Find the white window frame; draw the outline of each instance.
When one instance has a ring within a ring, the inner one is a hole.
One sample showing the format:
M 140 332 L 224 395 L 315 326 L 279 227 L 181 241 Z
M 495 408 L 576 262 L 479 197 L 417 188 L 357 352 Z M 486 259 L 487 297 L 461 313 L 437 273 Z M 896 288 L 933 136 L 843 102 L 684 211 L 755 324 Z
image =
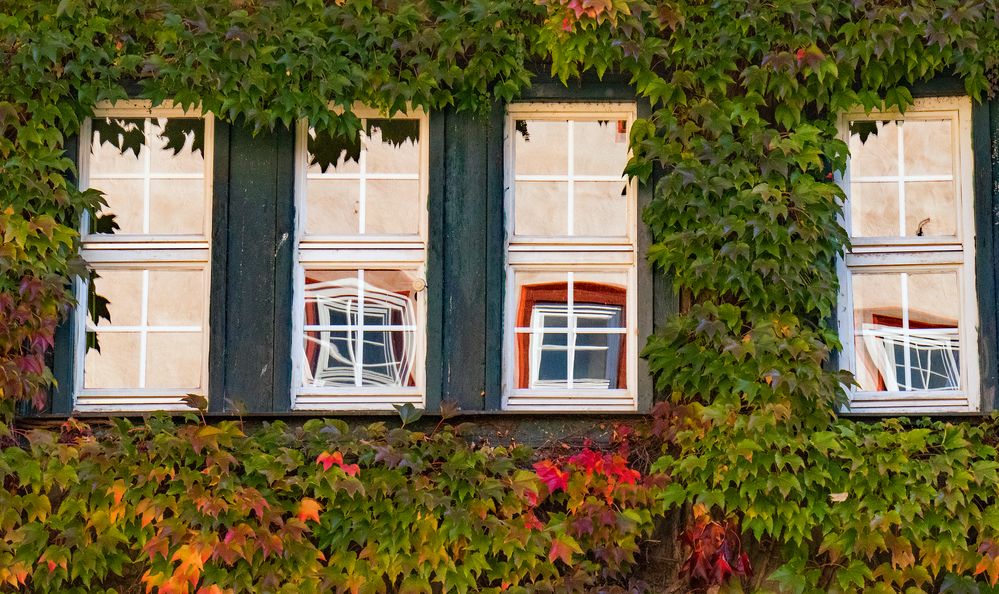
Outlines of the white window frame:
M 963 389 L 950 391 L 902 391 L 886 392 L 860 391 L 854 386 L 847 386 L 849 401 L 841 411 L 845 413 L 905 414 L 941 414 L 979 411 L 981 407 L 978 336 L 979 321 L 976 289 L 973 160 L 971 123 L 972 101 L 967 97 L 920 98 L 903 114 L 897 110 L 868 112 L 858 109 L 839 114 L 839 128 L 842 140 L 849 143 L 851 120 L 891 119 L 898 120 L 939 119 L 941 115 L 953 116 L 954 145 L 957 149 L 953 174 L 958 187 L 957 237 L 953 240 L 937 237 L 851 237 L 852 248 L 838 259 L 840 290 L 837 314 L 840 340 L 842 344 L 841 368 L 856 374 L 856 362 L 853 300 L 853 276 L 866 273 L 901 273 L 904 280 L 907 273 L 954 272 L 959 282 L 960 300 L 959 332 L 960 372 Z M 852 228 L 850 201 L 851 170 L 850 163 L 838 180 L 847 197 L 841 222 L 849 232 Z M 899 178 L 886 181 L 910 181 L 901 170 Z M 907 303 L 898 304 L 907 312 Z M 879 180 L 865 177 L 865 182 Z M 900 208 L 900 218 L 904 216 L 904 209 Z
M 305 230 L 307 201 L 306 196 L 308 174 L 308 121 L 300 120 L 297 127 L 295 155 L 295 203 L 296 207 L 294 260 L 291 409 L 298 410 L 374 411 L 392 410 L 394 405 L 411 404 L 419 408 L 426 407 L 427 311 L 425 283 L 427 259 L 429 172 L 429 119 L 425 110 L 413 108 L 390 117 L 418 120 L 420 137 L 419 190 L 421 196 L 419 231 L 418 235 L 306 235 Z M 417 301 L 416 320 L 417 355 L 413 367 L 416 378 L 416 387 L 307 387 L 301 385 L 305 366 L 303 349 L 305 300 L 304 290 L 306 268 L 325 270 L 394 270 L 415 271 L 424 286 Z M 361 105 L 355 105 L 351 111 L 363 121 L 369 119 L 390 119 L 386 114 Z M 364 163 L 360 163 L 361 171 L 357 174 L 322 173 L 318 177 L 330 179 L 371 179 L 365 172 Z M 360 159 L 364 162 L 366 153 L 362 146 Z M 392 173 L 392 179 L 403 179 Z
M 196 108 L 186 110 L 168 101 L 154 107 L 147 99 L 99 103 L 94 110 L 93 118 L 196 118 L 204 120 L 204 185 L 205 207 L 204 230 L 201 235 L 110 234 L 89 234 L 91 221 L 86 213 L 81 220 L 81 257 L 99 273 L 103 270 L 199 270 L 205 272 L 203 319 L 201 329 L 203 335 L 202 368 L 200 374 L 200 391 L 207 397 L 209 374 L 211 255 L 211 237 L 213 206 L 214 117 Z M 88 281 L 77 279 L 74 284 L 77 305 L 75 310 L 73 410 L 77 412 L 181 411 L 192 409 L 181 400 L 190 393 L 191 389 L 156 389 L 144 388 L 84 389 L 84 371 L 86 352 L 86 334 L 90 324 L 88 314 Z M 83 123 L 79 140 L 79 188 L 90 188 L 89 164 L 92 141 L 92 120 L 88 117 Z M 140 365 L 145 362 L 144 343 L 148 331 L 142 331 Z M 144 290 L 142 312 L 147 310 L 147 295 Z M 182 178 L 182 175 L 170 174 L 170 178 Z M 172 327 L 158 327 L 162 332 Z M 140 369 L 140 377 L 144 377 L 144 369 Z
M 629 132 L 637 116 L 637 105 L 633 102 L 527 102 L 510 104 L 507 108 L 504 131 L 504 154 L 505 276 L 504 330 L 502 408 L 510 411 L 587 412 L 632 412 L 637 410 L 638 362 L 638 301 L 637 297 L 638 251 L 637 180 L 627 180 L 627 237 L 545 236 L 515 235 L 515 181 L 574 181 L 619 181 L 618 177 L 590 176 L 555 175 L 515 175 L 515 149 L 516 120 L 589 120 L 626 120 Z M 617 389 L 516 388 L 516 335 L 518 298 L 515 272 L 549 272 L 560 273 L 615 272 L 626 273 L 625 340 L 627 355 L 626 366 L 626 387 Z M 571 221 L 573 208 L 570 201 L 567 215 Z M 569 161 L 573 158 L 570 148 Z

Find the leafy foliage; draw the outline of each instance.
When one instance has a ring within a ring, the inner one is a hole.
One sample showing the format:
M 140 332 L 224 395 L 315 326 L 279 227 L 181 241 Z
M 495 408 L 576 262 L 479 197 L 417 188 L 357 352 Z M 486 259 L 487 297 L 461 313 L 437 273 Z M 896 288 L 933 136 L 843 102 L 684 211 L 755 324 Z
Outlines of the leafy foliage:
M 295 429 L 278 422 L 247 436 L 234 421 L 209 426 L 194 421 L 177 425 L 164 416 L 136 426 L 124 420 L 98 435 L 85 425 L 69 421 L 60 432 L 34 431 L 24 435 L 25 447 L 9 446 L 0 453 L 0 591 L 79 593 L 111 591 L 136 579 L 150 592 L 204 594 L 230 592 L 393 592 L 474 591 L 577 590 L 599 578 L 607 583 L 629 569 L 640 540 L 650 532 L 652 492 L 618 454 L 606 457 L 589 450 L 592 459 L 612 461 L 611 466 L 571 463 L 569 488 L 550 497 L 540 478 L 525 468 L 533 452 L 523 447 L 472 447 L 459 428 L 446 425 L 432 435 L 377 424 L 351 429 L 341 421 L 310 421 Z
M 325 162 L 352 152 L 360 121 L 350 107 L 486 110 L 493 101 L 510 101 L 530 82 L 534 61 L 548 62 L 563 82 L 591 72 L 624 72 L 652 112 L 632 126 L 630 174 L 656 182 L 655 198 L 643 215 L 654 239 L 649 258 L 694 303 L 651 340 L 645 351 L 664 402 L 652 426 L 668 445 L 654 467 L 672 480 L 653 488 L 657 503 L 644 509 L 644 493 L 603 454 L 541 462 L 535 473 L 512 471 L 524 462 L 519 453 L 457 448 L 458 438 L 373 429 L 373 454 L 333 423 L 302 434 L 275 429 L 246 439 L 233 427 L 125 428 L 109 437 L 59 441 L 34 433 L 32 450 L 8 449 L 1 545 L 9 548 L 6 584 L 91 592 L 106 586 L 103 576 L 141 566 L 147 584 L 161 592 L 256 587 L 263 591 L 316 588 L 425 590 L 430 581 L 461 589 L 512 587 L 585 569 L 613 571 L 635 553 L 629 540 L 610 557 L 599 552 L 611 536 L 574 515 L 581 510 L 635 510 L 618 525 L 644 531 L 648 513 L 676 515 L 700 503 L 707 515 L 740 526 L 757 576 L 726 580 L 724 587 L 801 592 L 986 591 L 975 579 L 999 580 L 994 511 L 998 482 L 992 420 L 982 425 L 893 421 L 858 423 L 835 418 L 844 380 L 828 362 L 838 342 L 828 323 L 838 292 L 834 262 L 848 240 L 839 224 L 843 195 L 831 178 L 846 165 L 847 147 L 837 136 L 835 115 L 846 108 L 907 108 L 913 85 L 945 74 L 958 78 L 976 100 L 993 94 L 999 77 L 999 11 L 994 0 L 879 1 L 867 0 L 704 2 L 697 0 L 344 0 L 260 0 L 129 2 L 121 0 L 0 2 L 0 170 L 0 401 L 9 413 L 15 401 L 42 402 L 53 377 L 44 365 L 58 317 L 71 305 L 65 282 L 86 270 L 78 263 L 74 220 L 102 204 L 99 192 L 75 190 L 65 145 L 98 101 L 126 98 L 129 89 L 155 102 L 168 98 L 261 129 L 305 119 L 329 139 Z M 456 483 L 444 487 L 436 471 L 446 467 Z M 335 570 L 312 570 L 335 559 Z M 614 482 L 611 501 L 600 495 Z

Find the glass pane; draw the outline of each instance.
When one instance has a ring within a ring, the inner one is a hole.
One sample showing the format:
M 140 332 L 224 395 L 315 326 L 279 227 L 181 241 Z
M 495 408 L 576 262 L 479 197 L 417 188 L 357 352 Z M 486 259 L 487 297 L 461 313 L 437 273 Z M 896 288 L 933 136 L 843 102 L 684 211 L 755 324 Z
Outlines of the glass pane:
M 902 304 L 902 274 L 853 274 L 852 281 L 855 331 L 857 335 L 856 352 L 857 378 L 863 391 L 899 390 L 896 353 L 892 344 L 899 335 L 903 317 Z
M 516 175 L 568 175 L 568 121 L 517 120 L 515 124 L 514 137 L 515 171 Z
M 363 386 L 416 386 L 413 367 L 416 356 L 416 333 L 408 331 L 371 331 L 365 330 L 363 340 L 363 360 L 361 366 L 361 382 Z
M 114 222 L 118 225 L 117 234 L 141 234 L 143 230 L 144 204 L 144 184 L 143 180 L 125 179 L 102 179 L 98 180 L 92 180 L 90 186 L 100 190 L 104 193 L 107 206 L 102 209 L 101 214 L 114 214 Z M 91 226 L 92 233 L 98 231 L 92 221 Z
M 955 182 L 947 181 L 945 182 L 909 182 L 905 184 L 906 198 L 906 233 L 910 236 L 957 236 L 957 187 Z
M 627 182 L 623 180 L 616 182 L 574 182 L 574 235 L 591 236 L 604 236 L 625 237 L 628 233 L 628 189 Z
M 310 387 L 355 386 L 354 372 L 356 337 L 355 331 L 341 330 L 339 331 L 309 331 L 305 333 L 304 352 L 303 386 Z
M 100 352 L 93 348 L 87 350 L 84 363 L 84 389 L 102 388 L 106 389 L 123 388 L 139 388 L 140 333 L 112 333 L 104 332 L 97 335 Z M 88 333 L 89 339 L 93 333 Z
M 149 120 L 150 143 L 153 149 L 150 154 L 150 172 L 157 174 L 181 173 L 190 174 L 204 174 L 205 169 L 204 150 L 204 120 L 197 118 L 160 118 Z
M 308 174 L 328 173 L 349 174 L 357 174 L 360 170 L 359 160 L 361 147 L 360 139 L 357 134 L 352 136 L 332 135 L 327 132 L 317 132 L 313 129 L 310 129 L 307 143 L 308 157 Z
M 888 183 L 852 183 L 850 199 L 851 217 L 851 235 L 855 237 L 866 237 L 899 236 L 899 206 L 898 185 L 895 181 Z
M 200 332 L 173 333 L 167 332 L 150 332 L 147 336 L 146 371 L 146 387 L 165 389 L 196 389 L 201 387 L 203 341 L 205 336 Z
M 909 324 L 914 328 L 920 325 L 930 325 L 957 328 L 959 322 L 961 301 L 959 276 L 956 271 L 927 273 L 914 273 L 908 275 Z
M 514 226 L 516 235 L 555 236 L 564 236 L 568 234 L 568 184 L 564 182 L 516 182 L 514 202 Z
M 183 234 L 202 235 L 205 230 L 206 203 L 205 198 L 205 181 L 201 179 L 150 179 L 149 218 L 149 234 Z
M 619 375 L 623 370 L 625 359 L 624 341 L 623 335 L 609 334 L 578 334 L 575 353 L 573 375 L 575 388 L 586 389 L 619 389 Z
M 359 233 L 360 188 L 360 180 L 324 180 L 310 179 L 306 183 L 305 230 L 306 235 L 355 235 Z
M 628 132 L 626 120 L 604 120 L 602 121 L 575 121 L 573 125 L 575 170 L 575 175 L 596 175 L 621 176 L 628 161 Z
M 420 207 L 422 202 L 418 180 L 368 180 L 366 186 L 365 209 L 365 232 L 369 234 L 414 235 L 419 234 L 421 217 Z
M 617 312 L 616 324 L 623 326 L 626 320 L 625 315 L 627 299 L 628 272 L 590 272 L 575 272 L 573 276 L 574 298 L 577 317 L 592 317 L 599 318 L 611 312 Z M 577 318 L 577 326 L 581 325 L 582 320 Z
M 130 174 L 142 173 L 144 166 L 144 119 L 128 119 L 94 118 L 91 123 L 92 131 L 92 138 L 89 168 L 91 176 Z
M 131 326 L 140 325 L 141 319 L 142 272 L 137 270 L 102 269 L 98 271 L 99 277 L 94 280 L 96 294 L 109 300 L 108 309 L 111 319 L 110 323 L 103 319 L 98 322 L 100 326 Z
M 853 121 L 850 125 L 851 133 L 849 145 L 851 155 L 850 168 L 852 177 L 887 176 L 897 176 L 899 172 L 898 163 L 899 159 L 898 148 L 898 125 L 893 121 Z
M 903 127 L 904 149 L 904 162 L 906 175 L 953 175 L 953 157 L 955 152 L 953 144 L 952 125 L 951 120 L 913 120 L 904 121 Z
M 567 385 L 568 371 L 567 356 L 567 351 L 559 349 L 547 350 L 541 350 L 538 366 L 536 373 L 536 378 L 532 383 L 532 387 L 540 388 L 545 387 L 554 387 L 565 388 Z
M 206 272 L 199 270 L 149 270 L 149 298 L 148 323 L 152 326 L 202 326 L 206 295 L 205 290 Z
M 419 119 L 368 119 L 367 124 L 368 135 L 365 145 L 367 149 L 366 168 L 369 173 L 401 173 L 414 174 L 419 172 L 420 153 L 419 148 L 419 134 L 420 130 Z

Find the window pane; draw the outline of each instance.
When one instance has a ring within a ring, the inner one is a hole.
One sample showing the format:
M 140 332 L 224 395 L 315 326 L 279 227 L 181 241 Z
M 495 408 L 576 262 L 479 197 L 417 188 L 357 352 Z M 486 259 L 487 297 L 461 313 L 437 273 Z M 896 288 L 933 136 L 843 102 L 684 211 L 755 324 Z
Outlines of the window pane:
M 895 176 L 899 175 L 898 127 L 895 121 L 853 121 L 850 125 L 851 135 L 849 145 L 851 156 L 850 168 L 852 177 Z
M 134 388 L 139 386 L 140 354 L 140 333 L 101 332 L 96 335 L 100 351 L 93 348 L 87 350 L 84 363 L 84 389 L 97 389 Z
M 205 197 L 205 181 L 201 179 L 156 179 L 149 182 L 149 234 L 203 234 L 207 212 Z
M 909 182 L 905 184 L 906 200 L 906 236 L 957 236 L 957 188 L 955 183 L 951 181 L 944 182 Z
M 207 273 L 201 270 L 149 270 L 148 307 L 148 323 L 153 326 L 202 326 L 206 299 L 205 286 Z
M 573 124 L 575 175 L 622 176 L 628 160 L 628 133 L 626 120 L 604 120 L 602 121 L 575 121 Z
M 957 271 L 938 272 L 858 274 L 853 275 L 854 316 L 857 339 L 855 343 L 857 361 L 856 375 L 862 391 L 905 391 L 954 390 L 960 388 L 960 279 Z
M 360 191 L 360 180 L 344 180 L 312 179 L 307 182 L 305 212 L 305 233 L 309 235 L 354 235 L 359 233 Z
M 366 187 L 366 210 L 364 231 L 370 234 L 414 235 L 419 233 L 421 217 L 421 203 L 419 180 L 368 180 Z
M 515 120 L 514 141 L 515 175 L 568 175 L 568 121 Z
M 629 200 L 627 182 L 622 180 L 615 182 L 575 182 L 573 190 L 574 217 L 573 234 L 585 236 L 608 236 L 625 237 L 628 233 Z
M 623 381 L 625 354 L 625 336 L 621 334 L 577 334 L 574 369 L 574 384 L 578 387 L 586 387 L 604 389 L 616 389 L 624 386 L 624 381 L 619 387 L 619 375 Z
M 517 235 L 534 236 L 564 236 L 568 234 L 568 184 L 564 182 L 516 182 L 514 200 L 515 214 L 514 228 Z
M 421 283 L 417 271 L 395 270 L 306 270 L 303 385 L 311 387 L 415 386 L 417 381 L 418 328 L 416 299 Z
M 91 176 L 130 173 L 142 173 L 145 154 L 144 119 L 98 118 L 94 118 L 91 123 L 92 137 L 89 169 Z
M 107 205 L 100 210 L 102 215 L 114 215 L 114 222 L 118 225 L 117 234 L 141 234 L 143 229 L 144 209 L 144 184 L 143 180 L 123 179 L 102 179 L 91 181 L 91 187 L 96 187 L 104 192 Z M 92 223 L 90 228 L 95 232 L 99 231 Z
M 851 235 L 855 237 L 872 237 L 895 236 L 899 235 L 899 204 L 898 185 L 895 181 L 890 183 L 851 183 L 850 207 L 851 211 Z
M 922 120 L 912 119 L 904 122 L 903 126 L 904 148 L 904 163 L 906 175 L 950 175 L 954 173 L 953 160 L 954 150 L 951 120 Z
M 101 269 L 97 271 L 99 277 L 94 280 L 94 288 L 96 293 L 109 301 L 108 306 L 111 322 L 103 319 L 99 321 L 99 326 L 135 326 L 141 324 L 142 272 L 137 270 Z
M 419 135 L 420 131 L 419 119 L 368 119 L 367 124 L 368 135 L 365 142 L 367 170 L 373 173 L 417 174 L 420 166 Z
M 327 132 L 320 132 L 310 129 L 308 133 L 307 147 L 308 153 L 308 174 L 334 173 L 341 174 L 357 174 L 360 170 L 360 156 L 361 144 L 359 136 L 333 135 Z
M 204 337 L 202 332 L 151 332 L 147 334 L 146 368 L 146 388 L 155 389 L 197 389 L 201 387 L 201 374 L 203 367 L 203 343 Z

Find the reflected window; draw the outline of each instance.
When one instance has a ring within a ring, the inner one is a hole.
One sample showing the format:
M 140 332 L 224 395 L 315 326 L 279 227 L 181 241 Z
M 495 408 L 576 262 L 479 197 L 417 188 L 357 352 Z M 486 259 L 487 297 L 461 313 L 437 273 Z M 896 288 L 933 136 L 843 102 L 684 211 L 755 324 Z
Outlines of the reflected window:
M 504 408 L 511 410 L 636 410 L 637 404 L 633 381 L 636 374 L 635 285 L 637 250 L 635 234 L 637 226 L 635 184 L 623 174 L 629 158 L 628 135 L 636 114 L 634 104 L 587 104 L 528 103 L 510 105 L 507 118 L 507 225 L 506 256 L 507 266 L 506 341 L 504 372 Z
M 416 333 L 418 329 L 414 273 L 405 271 L 308 271 L 306 272 L 304 338 L 305 360 L 303 385 L 312 387 L 417 386 L 413 367 L 417 357 Z
M 293 407 L 305 410 L 356 409 L 388 409 L 400 404 L 424 405 L 426 320 L 425 306 L 427 155 L 428 119 L 420 111 L 389 117 L 366 109 L 357 109 L 362 128 L 353 136 L 314 130 L 303 121 L 299 126 L 298 183 L 296 188 L 299 226 L 297 230 L 295 305 L 295 377 Z
M 78 286 L 79 305 L 76 319 L 78 354 L 74 394 L 76 411 L 187 409 L 183 399 L 190 393 L 207 394 L 208 315 L 211 191 L 213 119 L 166 105 L 152 109 L 146 101 L 99 106 L 93 118 L 87 121 L 81 136 L 85 150 L 81 162 L 81 186 L 101 190 L 106 204 L 92 217 L 85 218 L 81 254 L 95 269 L 91 280 Z
M 851 410 L 954 411 L 978 409 L 977 306 L 975 292 L 974 239 L 969 230 L 973 203 L 970 155 L 970 101 L 965 98 L 920 99 L 906 114 L 846 114 L 842 127 L 848 136 L 851 156 L 843 183 L 848 195 L 847 214 L 852 249 L 843 260 L 842 300 L 849 307 L 839 321 L 844 347 L 844 364 L 854 375 L 856 384 L 851 391 Z

